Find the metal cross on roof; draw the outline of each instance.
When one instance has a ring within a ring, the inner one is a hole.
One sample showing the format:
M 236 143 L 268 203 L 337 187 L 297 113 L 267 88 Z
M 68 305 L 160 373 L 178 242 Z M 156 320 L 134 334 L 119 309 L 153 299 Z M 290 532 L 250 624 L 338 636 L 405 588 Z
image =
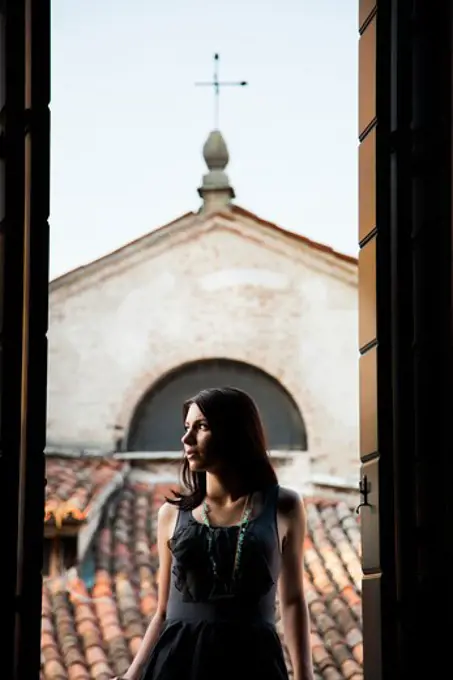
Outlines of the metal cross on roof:
M 215 129 L 219 129 L 219 103 L 220 87 L 244 87 L 249 84 L 245 81 L 219 81 L 218 67 L 219 63 L 219 55 L 217 52 L 214 56 L 214 75 L 212 81 L 194 83 L 197 86 L 212 87 L 214 90 L 214 125 Z

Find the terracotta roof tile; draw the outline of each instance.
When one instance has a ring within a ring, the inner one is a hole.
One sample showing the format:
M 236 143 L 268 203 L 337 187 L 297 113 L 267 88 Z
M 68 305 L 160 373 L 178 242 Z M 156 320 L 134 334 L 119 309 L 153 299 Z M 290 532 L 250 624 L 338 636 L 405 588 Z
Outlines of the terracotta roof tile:
M 106 680 L 125 672 L 137 650 L 147 625 L 156 608 L 158 564 L 155 543 L 155 527 L 157 511 L 170 489 L 167 485 L 150 488 L 142 485 L 124 488 L 119 497 L 110 501 L 95 542 L 95 569 L 93 582 L 89 589 L 77 574 L 45 582 L 43 590 L 42 638 L 42 680 Z M 305 586 L 312 627 L 312 647 L 316 680 L 363 680 L 363 647 L 361 613 L 360 533 L 357 516 L 342 502 L 306 498 L 308 529 L 305 550 Z M 281 621 L 278 615 L 278 631 L 283 636 Z M 284 644 L 285 657 L 290 668 L 288 652 Z
M 352 510 L 343 502 L 334 502 L 326 500 L 306 499 L 308 534 L 305 547 L 305 585 L 312 626 L 312 646 L 315 668 L 324 680 L 363 680 L 363 648 L 361 606 L 361 568 L 360 555 L 361 545 L 358 521 Z
M 123 462 L 107 459 L 84 459 L 49 457 L 46 460 L 46 474 L 45 523 L 60 526 L 65 523 L 80 523 L 86 520 L 95 502 L 103 491 L 113 482 L 115 478 L 125 467 Z

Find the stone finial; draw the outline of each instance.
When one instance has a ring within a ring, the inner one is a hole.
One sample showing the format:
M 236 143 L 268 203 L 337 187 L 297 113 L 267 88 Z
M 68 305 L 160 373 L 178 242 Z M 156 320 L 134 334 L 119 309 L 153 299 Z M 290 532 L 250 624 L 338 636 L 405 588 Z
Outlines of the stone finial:
M 203 147 L 203 156 L 207 166 L 210 171 L 217 170 L 224 170 L 229 162 L 229 153 L 224 138 L 219 130 L 214 130 L 209 135 Z
M 227 147 L 223 137 L 219 130 L 213 130 L 209 135 L 203 147 L 203 156 L 209 172 L 203 176 L 202 185 L 198 190 L 199 195 L 203 198 L 202 212 L 208 212 L 224 209 L 228 207 L 235 196 L 233 188 L 229 185 L 229 179 L 225 171 L 229 161 L 229 155 Z

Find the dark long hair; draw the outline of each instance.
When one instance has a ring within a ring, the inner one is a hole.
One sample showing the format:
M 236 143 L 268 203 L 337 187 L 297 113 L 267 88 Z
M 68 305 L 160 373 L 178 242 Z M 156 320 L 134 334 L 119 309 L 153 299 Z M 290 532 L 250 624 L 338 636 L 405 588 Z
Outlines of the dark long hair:
M 196 404 L 207 420 L 212 434 L 212 444 L 217 458 L 225 463 L 230 474 L 237 477 L 245 494 L 263 490 L 277 483 L 277 478 L 268 454 L 263 426 L 258 409 L 253 399 L 244 391 L 231 387 L 219 387 L 202 390 L 183 404 L 183 417 L 185 421 L 190 405 Z M 182 464 L 181 476 L 186 492 L 174 492 L 174 498 L 166 500 L 186 510 L 192 509 L 201 504 L 206 494 L 206 472 L 198 471 L 192 472 L 185 457 Z

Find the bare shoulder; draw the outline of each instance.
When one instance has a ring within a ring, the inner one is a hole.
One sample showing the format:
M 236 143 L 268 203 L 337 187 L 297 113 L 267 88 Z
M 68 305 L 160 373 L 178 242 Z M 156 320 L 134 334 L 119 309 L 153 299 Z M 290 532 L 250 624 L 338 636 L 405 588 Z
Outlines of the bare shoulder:
M 279 487 L 278 502 L 278 513 L 283 517 L 287 519 L 292 519 L 303 516 L 305 514 L 303 501 L 298 493 L 291 489 L 284 487 Z
M 157 523 L 158 533 L 158 542 L 166 542 L 171 538 L 174 532 L 177 521 L 178 511 L 179 511 L 178 507 L 168 502 L 164 502 L 160 507 L 158 511 Z
M 170 524 L 175 520 L 178 513 L 178 507 L 168 502 L 164 502 L 160 507 L 158 511 L 158 520 L 159 524 L 166 526 L 166 525 Z

